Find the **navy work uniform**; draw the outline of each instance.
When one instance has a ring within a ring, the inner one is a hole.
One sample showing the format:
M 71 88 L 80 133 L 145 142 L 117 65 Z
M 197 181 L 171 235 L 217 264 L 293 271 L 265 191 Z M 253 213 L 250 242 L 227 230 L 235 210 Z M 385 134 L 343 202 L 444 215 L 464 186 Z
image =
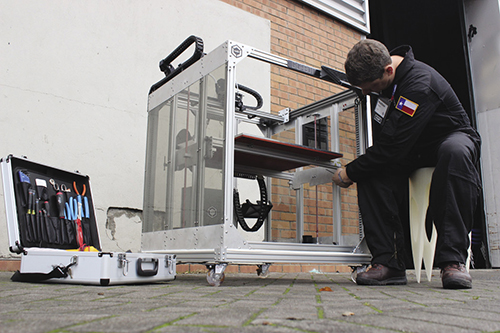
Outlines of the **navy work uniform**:
M 380 264 L 400 270 L 405 270 L 404 247 L 402 221 L 408 221 L 408 204 L 402 200 L 408 200 L 408 178 L 412 171 L 421 167 L 434 166 L 435 170 L 432 178 L 429 202 L 429 213 L 436 226 L 438 234 L 435 263 L 440 267 L 447 262 L 465 262 L 469 245 L 468 235 L 472 227 L 474 214 L 480 193 L 480 179 L 475 166 L 480 156 L 480 136 L 471 126 L 468 116 L 449 83 L 433 68 L 415 59 L 410 46 L 401 46 L 392 51 L 390 55 L 399 55 L 405 58 L 397 68 L 394 81 L 382 94 L 374 114 L 374 121 L 380 128 L 373 145 L 362 155 L 346 166 L 346 172 L 349 178 L 358 184 L 358 201 L 363 221 L 366 240 L 373 257 L 372 264 Z

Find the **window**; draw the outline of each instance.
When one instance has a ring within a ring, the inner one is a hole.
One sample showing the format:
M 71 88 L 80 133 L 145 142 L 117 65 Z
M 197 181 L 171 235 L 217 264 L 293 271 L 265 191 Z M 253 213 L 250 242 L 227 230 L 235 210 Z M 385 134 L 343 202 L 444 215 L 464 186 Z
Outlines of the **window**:
M 368 33 L 370 32 L 369 25 L 369 21 L 368 0 L 300 0 L 318 9 L 323 12 L 332 16 L 342 21 L 363 32 Z
M 319 149 L 324 150 L 328 150 L 328 135 L 329 131 L 328 124 L 328 118 L 325 117 L 308 123 L 303 126 L 303 145 L 310 147 Z

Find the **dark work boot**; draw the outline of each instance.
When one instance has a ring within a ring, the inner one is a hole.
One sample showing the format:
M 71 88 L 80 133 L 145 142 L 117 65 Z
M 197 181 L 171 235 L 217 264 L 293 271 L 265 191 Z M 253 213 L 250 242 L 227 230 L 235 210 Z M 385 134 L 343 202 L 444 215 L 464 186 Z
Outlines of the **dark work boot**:
M 472 279 L 470 275 L 467 271 L 464 264 L 460 263 L 452 263 L 444 266 L 441 270 L 441 277 L 444 290 L 445 289 L 468 289 L 472 288 Z
M 401 271 L 396 269 L 390 268 L 380 264 L 373 264 L 371 268 L 368 271 L 357 274 L 356 283 L 359 285 L 407 285 L 407 280 L 405 271 Z

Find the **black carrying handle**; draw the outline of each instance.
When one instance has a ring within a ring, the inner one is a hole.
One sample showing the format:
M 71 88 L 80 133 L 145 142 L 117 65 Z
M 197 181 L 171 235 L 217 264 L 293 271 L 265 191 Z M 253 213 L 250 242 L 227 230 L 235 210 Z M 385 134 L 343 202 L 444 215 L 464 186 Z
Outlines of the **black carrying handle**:
M 161 71 L 165 74 L 165 78 L 164 78 L 152 86 L 149 93 L 152 93 L 174 77 L 200 59 L 204 55 L 203 51 L 204 47 L 203 40 L 197 36 L 191 35 L 185 40 L 172 52 L 164 59 L 160 61 L 159 66 Z M 195 47 L 193 55 L 189 59 L 182 63 L 176 68 L 172 65 L 173 61 L 181 55 L 184 51 L 190 47 L 194 43 Z
M 158 272 L 158 259 L 156 258 L 138 258 L 137 261 L 136 267 L 137 275 L 142 276 L 155 276 Z M 153 263 L 153 268 L 151 269 L 143 269 L 142 264 L 144 263 Z

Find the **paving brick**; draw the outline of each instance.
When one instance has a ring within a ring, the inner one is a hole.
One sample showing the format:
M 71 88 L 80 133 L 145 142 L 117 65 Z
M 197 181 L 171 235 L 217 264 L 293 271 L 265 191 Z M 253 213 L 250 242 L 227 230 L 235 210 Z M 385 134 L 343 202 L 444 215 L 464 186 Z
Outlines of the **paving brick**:
M 300 271 L 319 265 L 289 265 L 280 267 L 298 271 L 287 273 L 271 272 L 266 279 L 257 278 L 256 274 L 228 273 L 220 287 L 209 286 L 204 274 L 178 274 L 176 280 L 164 283 L 102 287 L 78 285 L 20 283 L 10 281 L 11 272 L 0 272 L 0 324 L 1 332 L 44 332 L 53 331 L 76 332 L 260 332 L 389 332 L 400 331 L 423 332 L 479 332 L 500 330 L 500 315 L 499 270 L 472 270 L 473 290 L 443 290 L 437 272 L 431 281 L 416 282 L 414 271 L 408 271 L 408 284 L 404 286 L 358 286 L 350 280 L 350 273 L 309 273 Z M 320 291 L 327 286 L 333 291 Z

